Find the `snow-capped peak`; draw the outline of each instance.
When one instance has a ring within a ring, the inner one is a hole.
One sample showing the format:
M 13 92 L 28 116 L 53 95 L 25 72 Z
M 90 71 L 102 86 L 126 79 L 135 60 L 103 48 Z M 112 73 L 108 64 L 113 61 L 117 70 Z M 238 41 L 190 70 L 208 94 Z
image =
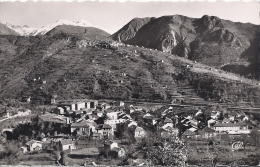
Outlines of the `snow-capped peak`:
M 13 25 L 9 23 L 6 23 L 5 25 L 10 28 L 17 32 L 19 34 L 23 36 L 30 35 L 32 31 L 34 31 L 37 29 L 35 28 L 30 28 L 30 27 L 26 25 L 22 26 L 17 25 Z
M 46 25 L 41 27 L 42 28 L 30 28 L 27 26 L 18 26 L 7 23 L 6 22 L 6 26 L 7 26 L 15 31 L 21 35 L 29 35 L 34 36 L 39 35 L 43 35 L 57 26 L 62 25 L 69 25 L 85 27 L 95 27 L 94 25 L 90 23 L 83 19 L 82 19 L 79 21 L 70 21 L 65 19 L 61 19 L 55 22 L 56 23 Z
M 93 25 L 89 23 L 85 20 L 82 19 L 82 20 L 76 22 L 63 19 L 61 19 L 56 22 L 55 23 L 44 26 L 38 29 L 37 31 L 33 32 L 33 35 L 43 35 L 47 33 L 49 31 L 57 26 L 62 25 L 71 25 L 76 26 L 89 27 L 93 27 Z

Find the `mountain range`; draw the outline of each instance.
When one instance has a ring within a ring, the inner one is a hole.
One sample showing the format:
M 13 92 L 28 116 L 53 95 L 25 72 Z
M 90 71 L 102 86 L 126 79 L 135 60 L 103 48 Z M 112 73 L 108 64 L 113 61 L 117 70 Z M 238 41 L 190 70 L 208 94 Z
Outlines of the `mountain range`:
M 85 20 L 75 21 L 71 21 L 63 19 L 61 19 L 56 22 L 52 24 L 46 25 L 42 27 L 38 28 L 32 28 L 25 25 L 25 26 L 12 25 L 12 24 L 7 23 L 4 25 L 13 30 L 17 33 L 22 36 L 29 36 L 44 35 L 48 32 L 54 28 L 58 26 L 65 25 L 77 26 L 82 27 L 95 27 L 94 25 L 90 23 Z
M 157 18 L 135 18 L 111 36 L 112 39 L 128 44 L 140 46 L 159 50 L 187 58 L 191 60 L 202 62 L 202 63 L 253 78 L 259 78 L 259 52 L 260 30 L 260 26 L 247 23 L 238 23 L 218 18 L 219 17 L 205 15 L 201 18 L 192 18 L 180 15 L 175 15 L 173 16 L 165 16 Z
M 60 21 L 33 31 L 26 31 L 27 26 L 22 27 L 0 24 L 0 79 L 0 98 L 14 98 L 19 99 L 24 96 L 31 96 L 33 101 L 41 103 L 49 99 L 54 94 L 58 95 L 58 99 L 81 98 L 114 99 L 148 101 L 163 101 L 170 102 L 177 99 L 195 104 L 224 103 L 228 105 L 238 103 L 254 106 L 260 105 L 259 81 L 255 80 L 259 75 L 259 59 L 258 55 L 259 41 L 259 26 L 247 23 L 237 23 L 206 15 L 201 18 L 191 18 L 179 15 L 154 18 L 135 18 L 112 35 L 83 21 L 78 22 Z M 21 37 L 18 32 L 27 35 Z

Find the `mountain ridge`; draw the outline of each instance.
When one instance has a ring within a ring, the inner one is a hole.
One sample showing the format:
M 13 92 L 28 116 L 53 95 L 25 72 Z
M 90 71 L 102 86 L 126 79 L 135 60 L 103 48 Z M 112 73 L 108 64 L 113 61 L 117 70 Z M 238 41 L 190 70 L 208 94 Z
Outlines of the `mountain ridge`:
M 260 37 L 260 26 L 249 23 L 239 23 L 221 19 L 215 16 L 211 16 L 205 15 L 200 18 L 192 18 L 180 15 L 175 15 L 171 16 L 164 16 L 157 18 L 136 18 L 132 20 L 114 34 L 112 34 L 110 38 L 128 44 L 151 48 L 163 51 L 193 60 L 199 61 L 205 64 L 213 66 L 220 67 L 225 64 L 231 64 L 234 62 L 242 62 L 240 63 L 248 62 L 253 64 L 257 63 L 258 64 L 253 66 L 259 66 L 258 53 L 258 44 Z M 249 72 L 252 74 L 247 76 L 249 77 L 259 78 L 259 70 Z M 238 71 L 242 72 L 248 67 L 244 67 Z
M 61 25 L 68 25 L 84 27 L 94 27 L 99 29 L 103 29 L 101 28 L 96 26 L 90 23 L 83 19 L 82 19 L 79 21 L 71 21 L 64 19 L 60 19 L 55 22 L 54 23 L 45 25 L 39 28 L 33 28 L 26 26 L 13 25 L 9 23 L 5 23 L 5 25 L 11 29 L 12 29 L 22 36 L 29 36 L 44 35 L 50 31 L 54 28 Z

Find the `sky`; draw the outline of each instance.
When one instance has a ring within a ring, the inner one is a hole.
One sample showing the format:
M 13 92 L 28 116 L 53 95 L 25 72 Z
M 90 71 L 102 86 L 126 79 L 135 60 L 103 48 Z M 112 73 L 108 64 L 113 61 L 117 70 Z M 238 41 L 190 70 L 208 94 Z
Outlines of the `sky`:
M 30 27 L 38 28 L 45 25 L 53 23 L 60 19 L 64 19 L 72 21 L 78 21 L 83 19 L 92 24 L 112 34 L 122 27 L 135 17 L 143 18 L 144 17 L 158 17 L 166 15 L 173 15 L 178 14 L 195 18 L 200 18 L 204 15 L 217 16 L 220 18 L 237 22 L 247 23 L 247 22 L 260 25 L 260 3 L 256 1 L 246 2 L 240 1 L 226 2 L 222 1 L 212 2 L 161 2 L 135 2 L 131 1 L 123 2 L 94 2 L 88 1 L 82 2 L 78 2 L 72 1 L 74 2 L 0 2 L 0 23 L 8 23 L 16 25 L 27 25 Z

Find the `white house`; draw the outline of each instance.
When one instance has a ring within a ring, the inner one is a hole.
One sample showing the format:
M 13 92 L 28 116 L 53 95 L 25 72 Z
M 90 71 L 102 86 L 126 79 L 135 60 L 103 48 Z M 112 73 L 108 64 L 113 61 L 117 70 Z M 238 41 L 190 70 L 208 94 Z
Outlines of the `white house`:
M 53 111 L 53 113 L 60 115 L 64 115 L 65 113 L 63 108 L 61 107 L 56 107 Z
M 106 114 L 109 119 L 114 120 L 118 119 L 118 113 L 120 112 L 113 111 L 111 112 L 107 112 L 107 114 Z
M 133 121 L 131 121 L 128 125 L 128 127 L 133 126 L 131 125 L 137 126 L 137 122 Z
M 135 132 L 135 138 L 137 139 L 144 138 L 146 135 L 146 131 L 141 127 L 136 127 Z
M 31 140 L 26 143 L 26 144 L 28 152 L 30 152 L 37 151 L 42 149 L 42 142 L 34 140 Z
M 76 149 L 75 143 L 76 142 L 72 141 L 72 139 L 64 139 L 59 141 L 61 147 L 63 151 L 68 150 L 72 150 Z
M 85 108 L 85 102 L 77 102 L 75 106 L 76 111 L 77 110 L 80 110 Z
M 240 122 L 238 123 L 219 123 L 214 125 L 214 130 L 221 132 L 226 131 L 226 132 L 231 131 L 239 131 L 248 130 L 248 125 L 245 123 Z

